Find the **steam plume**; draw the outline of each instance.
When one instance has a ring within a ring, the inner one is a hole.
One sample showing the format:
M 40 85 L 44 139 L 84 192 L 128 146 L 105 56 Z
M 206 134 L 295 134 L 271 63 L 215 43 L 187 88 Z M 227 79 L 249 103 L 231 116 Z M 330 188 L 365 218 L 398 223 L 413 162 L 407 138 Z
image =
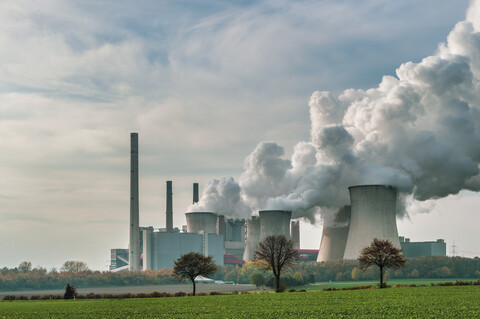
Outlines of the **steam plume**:
M 440 44 L 437 52 L 418 63 L 406 62 L 396 69 L 396 76 L 384 76 L 378 87 L 365 90 L 347 89 L 337 97 L 328 92 L 314 92 L 309 101 L 311 124 L 311 141 L 297 143 L 291 160 L 283 159 L 284 149 L 272 141 L 260 143 L 245 161 L 245 169 L 237 185 L 233 207 L 240 208 L 236 215 L 260 209 L 285 209 L 294 211 L 293 217 L 303 217 L 313 220 L 319 209 L 325 212 L 336 211 L 349 203 L 347 186 L 361 184 L 383 184 L 395 186 L 402 194 L 398 197 L 422 201 L 440 198 L 466 190 L 479 191 L 480 187 L 479 163 L 480 155 L 480 1 L 474 1 L 468 10 L 466 20 L 458 23 L 448 36 L 446 43 Z M 218 186 L 209 188 L 214 192 L 204 191 L 201 202 L 208 204 L 210 199 L 223 203 L 225 199 L 219 197 Z M 398 213 L 403 215 L 406 209 L 400 209 Z

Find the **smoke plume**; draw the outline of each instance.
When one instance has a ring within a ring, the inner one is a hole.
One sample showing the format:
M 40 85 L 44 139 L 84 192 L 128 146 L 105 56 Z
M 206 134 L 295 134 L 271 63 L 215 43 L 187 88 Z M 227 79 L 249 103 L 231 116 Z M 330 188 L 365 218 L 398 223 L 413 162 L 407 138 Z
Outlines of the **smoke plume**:
M 459 22 L 449 34 L 446 42 L 439 45 L 437 52 L 418 63 L 407 62 L 397 67 L 396 76 L 384 76 L 378 87 L 365 90 L 348 89 L 336 97 L 328 92 L 314 92 L 309 101 L 311 124 L 311 140 L 299 142 L 295 147 L 291 160 L 283 158 L 284 152 L 282 147 L 272 142 L 261 142 L 245 160 L 245 170 L 236 184 L 232 179 L 211 182 L 203 193 L 199 206 L 232 211 L 232 215 L 244 216 L 246 211 L 255 212 L 260 209 L 292 209 L 294 218 L 302 217 L 313 220 L 319 211 L 330 212 L 349 204 L 348 187 L 361 184 L 384 184 L 394 186 L 407 201 L 400 205 L 399 215 L 405 214 L 406 206 L 412 207 L 412 201 L 427 201 L 428 205 L 415 205 L 424 208 L 432 205 L 430 200 L 458 193 L 462 190 L 480 191 L 480 0 L 471 4 L 465 21 Z M 234 192 L 220 191 L 229 183 L 235 183 Z M 221 197 L 231 195 L 235 196 L 230 199 Z

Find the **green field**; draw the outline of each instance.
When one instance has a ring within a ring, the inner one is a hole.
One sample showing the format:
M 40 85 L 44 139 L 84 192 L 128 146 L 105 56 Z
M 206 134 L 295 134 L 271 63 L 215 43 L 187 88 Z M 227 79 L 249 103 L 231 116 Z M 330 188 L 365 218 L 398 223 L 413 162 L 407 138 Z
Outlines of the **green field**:
M 274 294 L 276 293 L 230 295 L 139 299 L 100 299 L 96 300 L 8 301 L 0 302 L 0 318 L 167 318 L 286 318 L 290 317 L 307 318 L 463 318 L 480 318 L 480 286 L 451 286 L 449 287 L 425 287 L 378 289 L 343 291 L 318 291 Z
M 297 290 L 322 290 L 326 288 L 346 288 L 353 287 L 374 285 L 378 285 L 379 281 L 377 280 L 371 280 L 367 281 L 344 281 L 324 282 L 320 282 L 312 284 L 301 286 L 293 287 Z M 429 286 L 432 284 L 436 284 L 448 282 L 465 281 L 476 281 L 479 279 L 470 279 L 461 278 L 457 279 L 396 279 L 388 280 L 387 284 L 390 286 L 401 285 L 407 285 L 414 284 L 418 286 L 425 285 Z

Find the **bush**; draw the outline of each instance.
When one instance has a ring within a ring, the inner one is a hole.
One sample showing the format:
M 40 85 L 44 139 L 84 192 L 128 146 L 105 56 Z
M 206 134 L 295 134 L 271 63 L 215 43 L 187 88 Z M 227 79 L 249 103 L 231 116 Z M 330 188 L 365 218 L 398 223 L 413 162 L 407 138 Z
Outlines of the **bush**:
M 181 292 L 177 292 L 173 295 L 176 297 L 182 297 L 187 296 L 187 293 L 180 291 Z
M 214 291 L 213 291 L 208 294 L 210 295 L 224 295 L 222 293 Z
M 14 295 L 5 295 L 3 298 L 4 301 L 12 301 L 16 299 L 16 296 Z
M 286 283 L 282 282 L 281 282 L 278 289 L 278 292 L 284 292 L 288 287 Z

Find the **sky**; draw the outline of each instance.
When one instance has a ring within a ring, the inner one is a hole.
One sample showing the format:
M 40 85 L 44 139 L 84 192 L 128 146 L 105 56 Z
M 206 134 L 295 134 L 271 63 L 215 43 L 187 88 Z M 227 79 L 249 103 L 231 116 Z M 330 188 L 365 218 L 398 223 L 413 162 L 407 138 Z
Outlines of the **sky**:
M 30 261 L 36 266 L 59 269 L 66 260 L 82 260 L 92 269 L 107 270 L 111 248 L 128 248 L 130 145 L 130 132 L 139 132 L 140 225 L 165 228 L 165 181 L 173 180 L 174 226 L 185 225 L 184 214 L 192 203 L 192 183 L 199 182 L 201 192 L 209 181 L 227 176 L 240 181 L 248 169 L 247 157 L 263 142 L 274 142 L 282 147 L 284 160 L 293 156 L 296 143 L 311 140 L 311 98 L 317 91 L 339 96 L 351 88 L 365 92 L 390 78 L 406 77 L 408 67 L 429 56 L 445 54 L 447 38 L 457 24 L 465 19 L 470 2 L 438 0 L 388 2 L 383 0 L 345 1 L 137 1 L 6 1 L 0 3 L 0 266 L 14 267 L 23 261 Z M 399 234 L 416 241 L 445 239 L 449 256 L 455 243 L 455 255 L 480 256 L 479 214 L 480 194 L 463 189 L 460 193 L 425 202 L 413 202 L 398 222 Z M 319 249 L 322 228 L 321 217 L 313 225 L 306 221 L 301 222 L 301 248 Z M 477 57 L 470 62 L 478 67 L 479 51 L 471 48 Z M 472 96 L 470 104 L 480 108 L 478 97 Z

